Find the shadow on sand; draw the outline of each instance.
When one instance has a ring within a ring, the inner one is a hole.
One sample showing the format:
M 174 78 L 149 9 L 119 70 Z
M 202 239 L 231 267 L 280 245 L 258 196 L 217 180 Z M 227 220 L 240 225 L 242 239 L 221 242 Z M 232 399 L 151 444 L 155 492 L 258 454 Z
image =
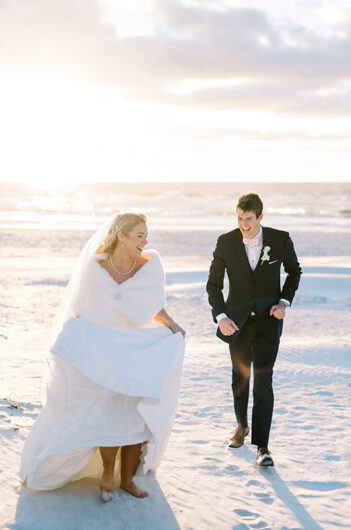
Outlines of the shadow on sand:
M 263 479 L 264 479 L 270 483 L 276 495 L 287 507 L 292 512 L 302 528 L 310 530 L 324 530 L 313 518 L 292 492 L 290 490 L 277 472 L 275 467 L 270 467 L 266 468 L 257 466 L 257 469 Z M 250 449 L 246 446 L 243 446 L 240 456 L 244 458 L 251 464 L 255 462 L 256 452 Z
M 57 530 L 94 530 L 98 529 L 107 530 L 130 530 L 138 528 L 145 530 L 179 530 L 180 528 L 172 511 L 158 483 L 155 474 L 151 472 L 145 477 L 137 477 L 136 482 L 148 491 L 149 497 L 145 499 L 137 499 L 118 489 L 119 496 L 118 500 L 107 503 L 103 503 L 99 496 L 97 479 L 83 479 L 56 490 L 42 492 L 30 490 L 26 487 L 22 486 L 17 506 L 15 523 L 7 528 L 15 529 L 46 530 L 50 528 Z
M 267 469 L 263 468 L 259 468 L 261 474 L 266 480 L 270 482 L 277 496 L 293 513 L 303 528 L 310 530 L 324 530 L 312 517 L 289 489 L 274 468 Z

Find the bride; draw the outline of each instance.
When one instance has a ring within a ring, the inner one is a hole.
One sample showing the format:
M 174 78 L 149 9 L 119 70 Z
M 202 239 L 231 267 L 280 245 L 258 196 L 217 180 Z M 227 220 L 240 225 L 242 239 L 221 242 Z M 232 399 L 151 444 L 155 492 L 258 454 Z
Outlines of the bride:
M 143 250 L 147 242 L 146 215 L 134 213 L 126 213 L 115 216 L 90 239 L 83 249 L 68 285 L 56 321 L 54 337 L 47 364 L 47 374 L 45 378 L 44 405 L 28 437 L 22 455 L 20 476 L 30 489 L 41 490 L 55 489 L 83 477 L 101 475 L 100 488 L 103 500 L 108 501 L 116 497 L 115 478 L 120 476 L 120 487 L 136 497 L 142 498 L 149 495 L 133 481 L 137 468 L 144 473 L 158 466 L 166 445 L 175 414 L 184 349 L 184 330 L 165 312 L 164 271 L 158 252 L 154 250 Z

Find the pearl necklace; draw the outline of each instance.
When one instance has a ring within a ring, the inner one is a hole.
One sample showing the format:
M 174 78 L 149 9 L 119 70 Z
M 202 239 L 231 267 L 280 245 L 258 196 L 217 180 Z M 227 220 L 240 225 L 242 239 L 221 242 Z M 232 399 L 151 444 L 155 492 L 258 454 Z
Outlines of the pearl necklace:
M 132 267 L 131 268 L 131 269 L 126 272 L 120 272 L 115 266 L 112 260 L 112 256 L 110 254 L 110 261 L 111 265 L 115 271 L 117 273 L 121 275 L 126 275 L 132 272 L 136 264 L 136 258 L 134 258 L 134 262 Z

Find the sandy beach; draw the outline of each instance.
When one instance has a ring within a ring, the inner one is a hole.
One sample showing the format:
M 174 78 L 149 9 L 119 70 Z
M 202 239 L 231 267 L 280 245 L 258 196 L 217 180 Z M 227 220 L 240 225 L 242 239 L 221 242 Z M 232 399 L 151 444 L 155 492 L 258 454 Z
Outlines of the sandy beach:
M 150 492 L 150 499 L 140 501 L 122 493 L 119 502 L 103 506 L 97 495 L 97 479 L 84 480 L 53 492 L 32 492 L 21 486 L 17 474 L 23 443 L 40 408 L 39 398 L 40 382 L 51 315 L 59 298 L 72 263 L 69 259 L 55 269 L 51 259 L 44 268 L 41 259 L 33 258 L 28 272 L 28 258 L 24 270 L 23 259 L 0 260 L 0 274 L 6 290 L 3 308 L 6 312 L 5 324 L 2 328 L 0 425 L 1 429 L 1 491 L 6 492 L 0 513 L 1 528 L 55 529 L 96 528 L 194 529 L 207 528 L 348 528 L 351 516 L 349 463 L 350 459 L 350 337 L 344 332 L 351 327 L 350 301 L 351 259 L 336 263 L 329 259 L 306 260 L 300 296 L 288 317 L 275 372 L 275 407 L 271 446 L 276 463 L 275 469 L 259 470 L 255 468 L 255 448 L 249 444 L 234 452 L 225 446 L 234 425 L 230 385 L 230 367 L 227 350 L 214 337 L 214 329 L 209 316 L 205 291 L 206 270 L 168 273 L 168 307 L 188 330 L 186 359 L 177 418 L 165 457 L 157 473 L 137 478 Z
M 0 487 L 3 492 L 0 511 L 0 528 L 13 529 L 140 529 L 151 530 L 248 529 L 349 529 L 351 518 L 350 440 L 351 346 L 351 254 L 343 248 L 337 255 L 318 233 L 319 251 L 308 254 L 306 236 L 295 231 L 304 274 L 293 306 L 288 313 L 275 372 L 275 405 L 270 444 L 276 466 L 269 469 L 258 469 L 255 464 L 255 447 L 248 444 L 235 451 L 226 447 L 235 426 L 231 390 L 231 369 L 226 345 L 216 339 L 205 290 L 208 262 L 219 230 L 173 231 L 171 241 L 168 232 L 159 228 L 154 230 L 150 244 L 162 253 L 167 273 L 167 308 L 187 331 L 187 345 L 177 417 L 165 456 L 157 472 L 136 479 L 150 494 L 149 499 L 137 500 L 122 491 L 117 502 L 104 505 L 98 497 L 98 479 L 86 479 L 52 492 L 33 492 L 22 486 L 17 475 L 23 444 L 40 409 L 40 386 L 48 335 L 54 314 L 81 245 L 91 231 L 3 229 L 0 275 L 3 294 L 1 302 L 0 429 L 1 440 Z

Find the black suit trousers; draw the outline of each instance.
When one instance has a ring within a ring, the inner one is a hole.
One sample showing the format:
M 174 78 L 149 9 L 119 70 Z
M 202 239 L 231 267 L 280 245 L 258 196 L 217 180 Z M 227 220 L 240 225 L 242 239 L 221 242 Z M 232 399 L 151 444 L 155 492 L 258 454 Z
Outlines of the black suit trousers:
M 279 341 L 271 341 L 261 333 L 257 325 L 257 317 L 251 316 L 244 325 L 236 341 L 230 345 L 230 352 L 232 364 L 232 385 L 235 413 L 238 424 L 244 427 L 248 426 L 247 412 L 249 393 L 251 363 L 253 368 L 253 403 L 251 429 L 251 443 L 260 447 L 268 447 L 268 443 L 273 411 L 274 397 L 272 385 L 273 369 L 279 346 Z

